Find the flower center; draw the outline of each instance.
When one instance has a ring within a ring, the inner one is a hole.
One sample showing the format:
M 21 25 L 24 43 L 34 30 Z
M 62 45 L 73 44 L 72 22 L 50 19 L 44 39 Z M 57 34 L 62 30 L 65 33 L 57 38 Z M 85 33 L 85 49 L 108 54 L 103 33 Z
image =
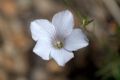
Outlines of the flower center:
M 54 47 L 60 49 L 63 47 L 63 43 L 61 41 L 57 41 L 54 43 Z

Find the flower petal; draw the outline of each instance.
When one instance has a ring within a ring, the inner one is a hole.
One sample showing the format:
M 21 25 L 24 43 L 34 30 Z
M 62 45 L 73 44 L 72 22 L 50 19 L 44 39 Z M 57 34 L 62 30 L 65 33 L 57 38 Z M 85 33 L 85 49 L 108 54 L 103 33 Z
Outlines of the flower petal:
M 63 11 L 59 12 L 53 16 L 52 22 L 56 29 L 58 34 L 63 36 L 64 37 L 68 36 L 72 31 L 74 26 L 74 22 L 72 13 L 68 10 Z
M 86 36 L 84 34 L 81 29 L 74 29 L 72 33 L 70 34 L 72 35 L 70 35 L 66 38 L 64 44 L 66 45 L 64 46 L 65 48 L 66 49 L 70 51 L 74 51 L 87 46 L 88 44 L 88 40 Z
M 37 42 L 37 43 L 34 48 L 33 51 L 34 53 L 41 57 L 41 58 L 45 60 L 49 60 L 50 57 L 49 57 L 51 49 L 51 40 L 48 38 L 49 39 L 45 38 L 40 38 Z
M 64 66 L 65 64 L 66 63 L 75 56 L 72 54 L 74 53 L 70 52 L 66 51 L 68 50 L 60 49 L 52 49 L 51 52 L 51 56 L 60 66 Z
M 30 27 L 32 35 L 33 40 L 38 41 L 38 40 L 41 36 L 52 37 L 55 35 L 56 31 L 54 25 L 53 25 L 47 20 L 43 19 L 40 19 L 32 21 Z

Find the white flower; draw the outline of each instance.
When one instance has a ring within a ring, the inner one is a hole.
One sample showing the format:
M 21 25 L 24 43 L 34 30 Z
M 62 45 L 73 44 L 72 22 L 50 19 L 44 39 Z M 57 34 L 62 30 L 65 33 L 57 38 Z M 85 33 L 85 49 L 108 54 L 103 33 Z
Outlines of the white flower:
M 33 40 L 35 40 L 37 42 L 33 50 L 33 52 L 45 60 L 50 60 L 48 59 L 53 58 L 60 66 L 64 66 L 68 61 L 74 57 L 73 52 L 71 51 L 75 51 L 79 49 L 87 46 L 88 44 L 88 40 L 87 38 L 80 29 L 73 29 L 74 25 L 73 15 L 72 14 L 69 10 L 64 10 L 66 11 L 57 12 L 59 13 L 55 14 L 52 20 L 52 22 L 49 21 L 45 19 L 40 19 L 32 21 L 30 26 Z

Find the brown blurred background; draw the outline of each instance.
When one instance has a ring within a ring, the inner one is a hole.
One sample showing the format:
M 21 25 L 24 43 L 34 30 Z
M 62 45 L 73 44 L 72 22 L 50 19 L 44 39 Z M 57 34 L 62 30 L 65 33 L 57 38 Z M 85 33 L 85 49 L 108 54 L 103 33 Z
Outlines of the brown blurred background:
M 119 56 L 120 52 L 120 0 L 0 0 L 0 80 L 120 80 L 120 58 Z M 54 60 L 47 61 L 43 60 L 38 56 L 33 53 L 32 50 L 35 44 L 36 43 L 32 40 L 30 31 L 29 27 L 30 23 L 32 20 L 42 18 L 51 20 L 53 15 L 57 12 L 67 9 L 68 9 L 73 12 L 75 21 L 75 25 L 83 30 L 86 34 L 87 35 L 90 42 L 89 46 L 73 53 L 75 53 L 75 58 L 68 62 L 65 67 L 60 67 L 56 64 Z

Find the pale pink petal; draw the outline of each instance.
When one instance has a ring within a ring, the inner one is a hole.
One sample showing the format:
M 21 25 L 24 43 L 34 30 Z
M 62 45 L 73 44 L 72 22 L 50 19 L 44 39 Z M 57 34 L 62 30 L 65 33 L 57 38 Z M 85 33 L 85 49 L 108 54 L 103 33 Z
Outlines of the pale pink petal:
M 74 22 L 72 13 L 68 10 L 63 11 L 59 12 L 53 16 L 52 22 L 55 27 L 57 31 L 58 35 L 62 36 L 64 38 L 69 35 L 72 31 L 74 26 Z
M 61 66 L 64 66 L 65 64 L 66 63 L 74 57 L 73 53 L 71 52 L 69 52 L 63 49 L 52 49 L 51 52 L 51 54 L 50 54 L 53 59 Z
M 64 45 L 65 43 L 64 48 L 70 51 L 74 51 L 87 46 L 88 44 L 88 40 L 86 36 L 84 34 L 81 29 L 74 29 L 70 35 L 66 38 L 64 43 Z
M 48 38 L 49 39 L 45 38 L 40 38 L 37 42 L 37 43 L 34 48 L 33 51 L 33 52 L 39 56 L 43 59 L 45 60 L 49 60 L 50 57 L 49 57 L 51 50 L 52 45 L 51 44 L 51 40 Z
M 51 37 L 55 36 L 56 31 L 54 26 L 47 20 L 43 19 L 40 19 L 32 21 L 30 27 L 32 35 L 33 40 L 38 41 L 39 38 L 44 36 L 45 37 Z

